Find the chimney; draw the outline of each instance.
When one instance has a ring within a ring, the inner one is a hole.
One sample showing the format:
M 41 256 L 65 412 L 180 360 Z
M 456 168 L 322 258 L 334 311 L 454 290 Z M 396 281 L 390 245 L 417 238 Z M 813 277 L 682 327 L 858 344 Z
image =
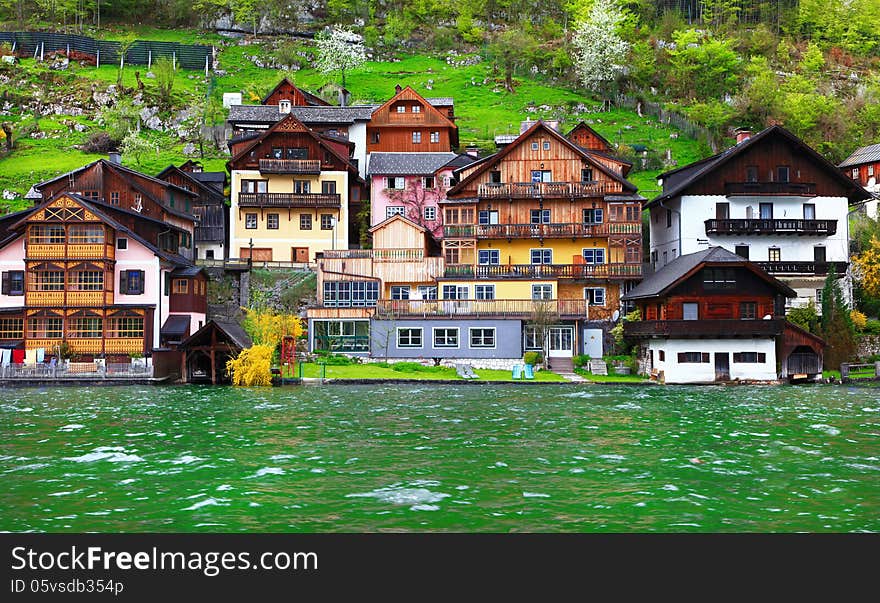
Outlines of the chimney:
M 466 148 L 466 154 L 474 158 L 479 158 L 479 147 L 473 146 L 469 146 L 467 147 Z
M 121 153 L 117 152 L 108 152 L 108 158 L 109 162 L 117 165 L 121 165 Z
M 401 92 L 402 90 L 402 88 L 399 83 L 395 87 L 395 93 L 397 94 Z
M 752 133 L 750 129 L 746 128 L 737 128 L 734 132 L 736 139 L 736 143 L 739 144 L 747 140 L 751 137 Z

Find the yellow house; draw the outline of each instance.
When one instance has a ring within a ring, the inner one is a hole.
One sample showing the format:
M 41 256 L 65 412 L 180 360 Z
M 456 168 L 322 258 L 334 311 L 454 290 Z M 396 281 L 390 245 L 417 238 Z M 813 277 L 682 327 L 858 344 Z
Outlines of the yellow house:
M 233 156 L 228 165 L 231 172 L 230 255 L 262 261 L 313 262 L 317 253 L 327 250 L 347 249 L 354 231 L 351 222 L 361 202 L 364 183 L 351 159 L 353 144 L 337 138 L 326 137 L 313 131 L 289 114 L 262 134 L 232 141 Z

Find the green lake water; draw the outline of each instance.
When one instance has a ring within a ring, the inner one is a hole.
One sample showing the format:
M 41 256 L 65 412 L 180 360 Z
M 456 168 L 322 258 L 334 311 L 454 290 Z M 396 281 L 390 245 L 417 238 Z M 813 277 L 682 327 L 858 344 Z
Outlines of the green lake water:
M 218 531 L 322 532 L 327 531 L 880 531 L 880 389 L 833 386 L 778 387 L 454 386 L 423 384 L 242 389 L 199 387 L 129 387 L 4 389 L 0 396 L 0 531 Z

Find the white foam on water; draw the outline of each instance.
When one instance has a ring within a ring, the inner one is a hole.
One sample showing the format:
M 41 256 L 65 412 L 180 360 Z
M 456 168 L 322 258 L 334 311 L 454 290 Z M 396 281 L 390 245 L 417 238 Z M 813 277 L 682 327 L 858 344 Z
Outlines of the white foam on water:
M 76 457 L 64 457 L 64 460 L 86 463 L 101 461 L 126 463 L 133 462 L 142 462 L 145 460 L 139 456 L 132 454 L 126 454 L 124 447 L 97 447 L 92 452 Z
M 466 485 L 461 485 L 459 486 L 458 486 L 454 489 L 461 491 L 470 489 L 470 487 Z
M 751 433 L 751 432 L 747 434 L 756 437 L 770 437 L 771 434 L 767 433 Z
M 632 506 L 639 507 L 645 507 L 646 505 L 646 503 L 642 502 L 637 502 L 639 503 L 634 503 L 634 505 Z
M 297 456 L 292 454 L 278 454 L 270 457 L 269 456 L 269 460 L 275 461 L 284 460 L 294 459 L 298 457 Z
M 506 463 L 499 461 L 494 464 L 494 467 L 508 467 L 508 465 Z
M 127 437 L 139 437 L 147 435 L 149 435 L 145 432 L 142 432 L 138 433 L 129 433 L 123 434 Z
M 672 484 L 666 484 L 660 489 L 667 491 L 678 491 L 679 489 L 678 487 Z
M 345 498 L 371 498 L 383 503 L 397 505 L 409 505 L 411 510 L 426 510 L 414 508 L 440 502 L 451 495 L 445 493 L 432 491 L 426 488 L 399 488 L 391 487 L 379 488 L 369 492 L 348 494 Z
M 618 410 L 640 410 L 643 408 L 639 405 L 631 402 L 621 404 L 617 405 L 611 408 Z
M 867 412 L 880 412 L 880 408 L 876 408 L 864 407 L 863 409 L 862 407 L 862 411 Z
M 832 426 L 825 424 L 814 424 L 809 426 L 814 429 L 816 429 L 825 433 L 831 436 L 836 436 L 840 434 L 840 430 Z
M 84 428 L 85 426 L 81 424 L 68 424 L 70 425 L 66 425 L 59 428 L 58 431 L 62 432 L 66 432 L 73 431 Z
M 574 468 L 569 470 L 570 473 L 577 474 L 584 473 L 585 471 L 584 469 L 580 468 Z
M 48 496 L 57 497 L 80 493 L 84 491 L 82 488 L 74 491 L 64 491 L 53 493 L 48 494 Z
M 550 494 L 541 493 L 527 492 L 523 492 L 522 495 L 525 498 L 550 498 Z
M 440 509 L 440 507 L 436 505 L 431 505 L 419 504 L 417 505 L 413 505 L 409 510 L 418 511 L 436 511 Z
M 207 499 L 197 502 L 190 506 L 181 510 L 187 511 L 196 510 L 203 507 L 208 506 L 227 506 L 229 505 L 223 502 L 226 499 L 221 499 L 207 498 Z
M 267 475 L 281 475 L 285 474 L 284 469 L 276 467 L 266 467 L 258 470 L 252 477 L 261 477 Z
M 326 470 L 324 469 L 318 468 L 314 468 L 310 470 L 311 473 L 322 474 L 322 473 L 326 473 Z
M 228 491 L 233 489 L 234 488 L 230 485 L 228 484 L 224 484 L 219 486 L 215 489 L 218 491 Z
M 626 456 L 622 455 L 612 454 L 604 454 L 597 457 L 604 459 L 614 461 L 622 461 L 626 459 Z
M 175 465 L 186 464 L 190 464 L 192 463 L 207 460 L 200 457 L 195 456 L 191 455 L 184 455 L 179 458 L 166 461 L 160 461 L 163 462 L 170 463 Z
M 583 391 L 579 391 L 561 395 L 560 397 L 571 398 L 590 398 L 594 397 L 594 393 Z
M 118 485 L 125 485 L 133 483 L 137 481 L 139 481 L 135 478 L 128 478 L 118 482 Z

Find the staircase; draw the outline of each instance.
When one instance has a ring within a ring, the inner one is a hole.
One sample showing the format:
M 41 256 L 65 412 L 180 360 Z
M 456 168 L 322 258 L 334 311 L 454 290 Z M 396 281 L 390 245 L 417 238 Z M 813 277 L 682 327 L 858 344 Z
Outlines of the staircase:
M 608 375 L 607 365 L 605 361 L 601 359 L 591 359 L 590 364 L 590 372 L 594 375 Z
M 568 357 L 557 357 L 549 358 L 548 356 L 546 363 L 547 369 L 558 374 L 569 374 L 573 373 L 573 365 L 572 358 Z

